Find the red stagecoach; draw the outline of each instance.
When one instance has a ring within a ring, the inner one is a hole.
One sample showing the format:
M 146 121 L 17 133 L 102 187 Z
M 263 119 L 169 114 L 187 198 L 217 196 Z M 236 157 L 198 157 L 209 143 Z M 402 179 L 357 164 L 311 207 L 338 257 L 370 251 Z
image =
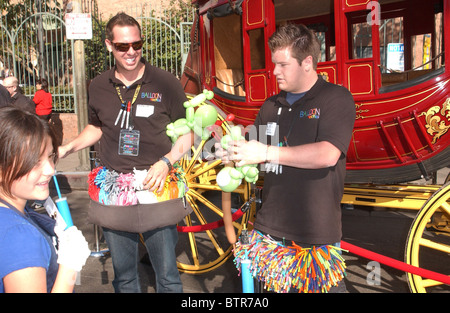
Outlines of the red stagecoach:
M 278 25 L 285 23 L 302 23 L 315 30 L 322 46 L 318 72 L 331 82 L 345 86 L 354 95 L 357 116 L 347 159 L 347 185 L 343 203 L 366 204 L 420 210 L 411 229 L 406 251 L 406 262 L 419 266 L 418 255 L 423 243 L 445 253 L 450 253 L 450 244 L 425 238 L 429 221 L 439 215 L 440 227 L 448 229 L 450 189 L 449 185 L 412 185 L 407 182 L 432 176 L 435 172 L 450 165 L 450 69 L 444 65 L 449 63 L 450 34 L 446 25 L 450 20 L 450 0 L 409 1 L 389 0 L 208 0 L 192 1 L 198 9 L 191 33 L 191 48 L 181 80 L 187 93 L 197 94 L 206 89 L 214 91 L 214 98 L 210 101 L 223 112 L 222 120 L 230 113 L 236 115 L 233 124 L 246 126 L 252 123 L 265 99 L 278 92 L 267 41 Z M 196 194 L 195 199 L 214 207 L 202 194 L 206 190 L 219 190 L 213 187 L 216 163 L 202 159 L 200 166 L 187 163 L 191 186 Z M 181 270 L 199 272 L 213 268 L 225 260 L 230 250 L 224 251 L 213 243 L 220 256 L 216 261 L 201 266 L 194 234 L 190 233 L 194 266 L 181 264 Z M 409 283 L 413 290 L 424 291 L 426 286 L 435 284 L 411 274 Z M 234 223 L 237 229 L 246 223 L 248 217 Z M 245 186 L 236 192 L 247 195 L 249 186 Z M 213 241 L 218 241 L 211 232 L 208 237 Z M 201 147 L 195 154 L 200 155 Z

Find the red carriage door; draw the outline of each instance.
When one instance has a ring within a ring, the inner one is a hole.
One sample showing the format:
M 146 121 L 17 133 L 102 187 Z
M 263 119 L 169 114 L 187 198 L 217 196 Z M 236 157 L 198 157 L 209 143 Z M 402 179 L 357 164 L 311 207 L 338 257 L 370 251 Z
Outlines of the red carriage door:
M 354 97 L 363 96 L 370 96 L 375 94 L 379 87 L 380 81 L 379 68 L 379 28 L 380 6 L 378 1 L 370 0 L 336 0 L 335 2 L 337 9 L 335 14 L 335 18 L 337 22 L 336 29 L 336 38 L 342 38 L 336 42 L 336 50 L 340 52 L 338 56 L 340 67 L 341 78 L 342 84 L 350 90 Z
M 268 97 L 274 94 L 275 86 L 274 79 L 271 79 L 271 73 L 273 68 L 271 60 L 271 55 L 267 45 L 268 39 L 275 29 L 275 20 L 273 0 L 245 0 L 243 7 L 243 33 L 244 65 L 245 81 L 247 101 L 251 103 L 258 102 L 262 102 Z

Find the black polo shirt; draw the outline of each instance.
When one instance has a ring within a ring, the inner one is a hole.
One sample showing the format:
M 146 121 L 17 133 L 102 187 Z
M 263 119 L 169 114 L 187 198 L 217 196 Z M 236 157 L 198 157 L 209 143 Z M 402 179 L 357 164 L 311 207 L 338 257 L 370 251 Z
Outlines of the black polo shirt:
M 166 126 L 170 123 L 185 117 L 186 111 L 183 104 L 187 99 L 179 80 L 172 74 L 151 65 L 142 59 L 145 66 L 145 71 L 143 77 L 128 87 L 115 77 L 115 67 L 109 70 L 95 78 L 91 83 L 89 89 L 89 124 L 100 127 L 103 133 L 99 144 L 99 156 L 103 165 L 120 173 L 130 173 L 135 168 L 139 170 L 147 169 L 161 157 L 169 152 L 172 146 L 171 140 L 166 133 Z M 125 102 L 132 101 L 137 96 L 131 108 L 130 119 L 134 129 L 140 131 L 139 156 L 129 156 L 119 155 L 119 139 L 121 127 L 121 118 L 116 126 L 115 123 L 116 119 L 121 109 L 121 102 L 115 86 L 119 88 L 120 95 Z M 139 92 L 135 91 L 140 84 Z
M 276 237 L 283 238 L 305 244 L 331 244 L 341 240 L 341 214 L 340 203 L 343 193 L 346 164 L 345 158 L 352 134 L 355 117 L 355 106 L 353 98 L 349 91 L 343 87 L 326 82 L 320 77 L 315 85 L 299 100 L 295 102 L 290 106 L 286 100 L 286 93 L 284 92 L 270 98 L 264 103 L 255 121 L 260 141 L 265 142 L 270 142 L 266 135 L 264 126 L 271 123 L 276 123 L 279 127 L 276 136 L 281 143 L 286 139 L 288 146 L 294 146 L 323 141 L 327 141 L 333 144 L 342 152 L 340 160 L 335 166 L 321 169 L 304 169 L 287 166 L 282 166 L 282 172 L 277 174 L 270 172 L 264 175 L 263 204 L 256 217 L 255 228 Z

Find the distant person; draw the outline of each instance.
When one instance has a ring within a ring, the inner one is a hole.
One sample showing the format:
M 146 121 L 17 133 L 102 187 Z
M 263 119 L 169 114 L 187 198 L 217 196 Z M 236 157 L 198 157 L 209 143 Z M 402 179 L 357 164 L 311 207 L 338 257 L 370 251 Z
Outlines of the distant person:
M 49 198 L 49 184 L 55 172 L 55 162 L 57 158 L 57 143 L 49 124 L 31 113 L 12 107 L 0 108 L 0 179 L 0 293 L 65 292 L 73 292 L 74 285 L 77 272 L 81 270 L 90 254 L 86 240 L 80 231 L 74 225 L 65 230 L 47 215 L 35 212 L 26 206 L 27 200 L 35 199 L 42 200 Z M 58 240 L 58 253 L 54 244 L 56 236 Z
M 36 114 L 44 120 L 49 121 L 51 117 L 52 111 L 52 94 L 49 92 L 47 80 L 42 78 L 36 82 L 36 88 L 37 90 L 34 96 L 33 101 L 36 105 Z
M 13 76 L 13 74 L 12 70 L 11 70 L 8 68 L 7 67 L 4 71 L 4 73 L 3 77 L 7 78 L 5 77 Z
M 4 87 L 7 89 L 11 97 L 11 105 L 25 111 L 32 113 L 36 113 L 36 107 L 34 102 L 29 98 L 24 95 L 21 88 L 20 89 L 19 83 L 17 78 L 13 76 L 8 76 L 10 77 L 5 78 L 3 82 Z
M 11 99 L 10 95 L 7 89 L 1 84 L 0 85 L 0 108 L 9 106 Z

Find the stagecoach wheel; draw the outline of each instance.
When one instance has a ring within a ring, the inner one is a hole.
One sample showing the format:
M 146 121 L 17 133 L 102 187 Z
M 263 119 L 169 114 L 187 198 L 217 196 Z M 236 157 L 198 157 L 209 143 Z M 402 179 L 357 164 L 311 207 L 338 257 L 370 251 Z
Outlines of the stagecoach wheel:
M 205 225 L 218 222 L 223 219 L 222 203 L 221 205 L 222 192 L 216 183 L 216 175 L 223 167 L 221 160 L 205 158 L 204 152 L 210 150 L 216 141 L 213 137 L 208 140 L 202 140 L 201 143 L 192 147 L 192 156 L 188 156 L 182 159 L 180 163 L 184 170 L 188 188 L 186 198 L 193 209 L 192 213 L 185 218 L 178 224 L 179 228 Z M 228 242 L 223 226 L 203 231 L 187 232 L 179 231 L 179 240 L 177 248 L 177 263 L 179 271 L 192 274 L 201 274 L 215 269 L 227 261 L 232 254 L 233 245 Z M 237 209 L 250 199 L 250 183 L 243 182 L 231 195 L 234 202 L 233 208 Z M 237 237 L 251 217 L 253 209 L 250 209 L 233 223 Z M 224 134 L 228 133 L 229 126 L 223 114 L 218 108 L 219 118 L 222 123 L 221 127 Z M 213 106 L 212 102 L 205 101 Z
M 405 262 L 414 266 L 445 274 L 450 274 L 450 234 L 449 230 L 450 212 L 450 183 L 447 183 L 431 196 L 420 210 L 414 220 L 407 239 L 407 244 L 405 254 Z M 439 282 L 407 273 L 407 279 L 411 291 L 419 293 L 432 292 L 449 291 L 450 287 Z M 434 219 L 441 219 L 445 225 L 441 223 L 440 227 L 431 227 Z

